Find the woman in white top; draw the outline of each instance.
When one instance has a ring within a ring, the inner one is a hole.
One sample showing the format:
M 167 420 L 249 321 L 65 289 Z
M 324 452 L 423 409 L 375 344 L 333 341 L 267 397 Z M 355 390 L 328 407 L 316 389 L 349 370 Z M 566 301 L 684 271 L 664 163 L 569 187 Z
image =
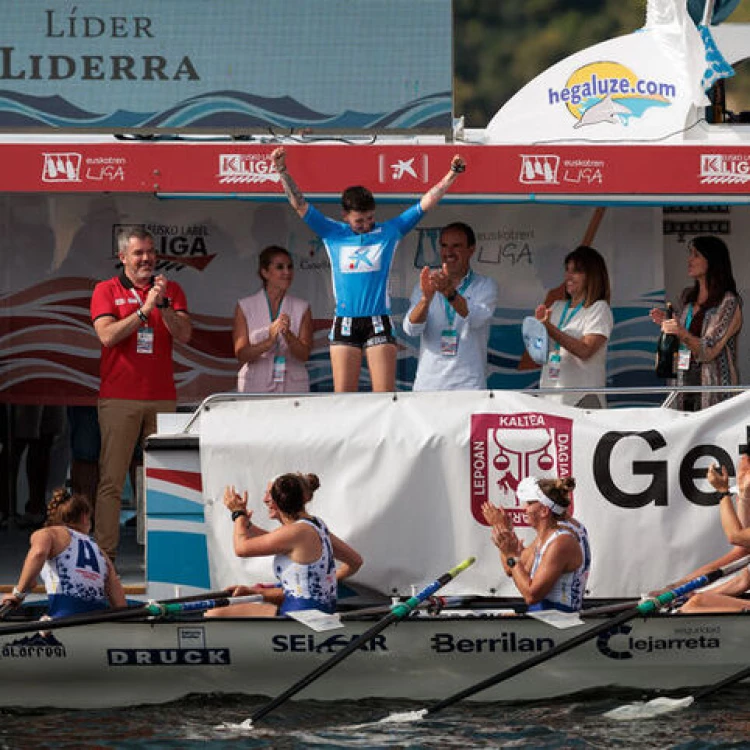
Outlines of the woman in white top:
M 610 284 L 605 260 L 594 248 L 580 245 L 565 258 L 565 300 L 554 302 L 550 308 L 540 304 L 535 311 L 535 317 L 543 323 L 550 339 L 548 359 L 542 370 L 540 384 L 541 388 L 590 387 L 602 388 L 606 386 L 606 357 L 607 343 L 614 325 L 610 303 Z M 605 408 L 607 399 L 601 394 L 569 393 L 557 397 L 562 403 L 587 408 Z
M 260 253 L 258 273 L 264 286 L 257 294 L 238 300 L 235 311 L 233 333 L 234 354 L 242 366 L 238 374 L 238 391 L 248 393 L 268 393 L 273 392 L 304 393 L 310 390 L 306 363 L 311 353 L 313 337 L 312 313 L 308 302 L 288 294 L 294 275 L 293 261 L 288 251 L 272 244 Z

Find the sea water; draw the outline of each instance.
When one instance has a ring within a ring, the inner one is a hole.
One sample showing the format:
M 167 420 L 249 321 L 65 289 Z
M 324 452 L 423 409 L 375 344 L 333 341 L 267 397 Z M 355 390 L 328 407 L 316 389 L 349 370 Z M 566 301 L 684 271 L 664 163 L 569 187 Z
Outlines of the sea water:
M 235 696 L 192 697 L 166 705 L 100 711 L 0 710 L 0 746 L 1 750 L 139 748 L 270 748 L 278 750 L 357 748 L 361 750 L 387 748 L 439 749 L 444 748 L 616 748 L 651 749 L 750 748 L 750 686 L 741 686 L 718 693 L 687 708 L 652 719 L 614 721 L 605 717 L 604 712 L 645 696 L 639 693 L 601 693 L 569 699 L 520 704 L 494 704 L 467 702 L 450 707 L 437 714 L 409 722 L 383 721 L 391 716 L 425 708 L 424 703 L 380 700 L 325 702 L 301 701 L 284 704 L 252 727 L 247 718 L 264 703 L 264 699 Z

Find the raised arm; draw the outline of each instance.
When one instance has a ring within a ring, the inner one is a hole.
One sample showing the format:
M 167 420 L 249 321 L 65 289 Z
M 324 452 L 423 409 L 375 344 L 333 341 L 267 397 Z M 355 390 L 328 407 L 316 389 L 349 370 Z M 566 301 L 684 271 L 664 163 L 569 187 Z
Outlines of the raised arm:
M 308 207 L 308 203 L 288 171 L 285 160 L 286 158 L 286 152 L 284 147 L 279 147 L 272 152 L 271 156 L 274 165 L 279 175 L 285 193 L 291 205 L 300 217 L 304 217 Z
M 456 180 L 459 174 L 466 170 L 466 164 L 461 156 L 455 155 L 452 160 L 448 171 L 442 179 L 423 195 L 420 201 L 420 205 L 423 211 L 427 212 L 436 206 Z
M 743 547 L 750 548 L 750 529 L 743 528 L 734 506 L 732 495 L 729 490 L 729 477 L 726 467 L 719 467 L 714 464 L 708 468 L 707 478 L 712 487 L 721 495 L 719 508 L 722 527 L 728 540 L 731 544 Z

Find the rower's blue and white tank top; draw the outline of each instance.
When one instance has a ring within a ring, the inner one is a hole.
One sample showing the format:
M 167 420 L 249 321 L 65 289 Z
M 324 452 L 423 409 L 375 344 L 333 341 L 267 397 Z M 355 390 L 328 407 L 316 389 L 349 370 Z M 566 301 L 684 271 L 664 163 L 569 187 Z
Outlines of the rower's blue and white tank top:
M 283 601 L 279 611 L 280 616 L 294 610 L 317 609 L 326 613 L 333 613 L 336 607 L 337 587 L 335 562 L 328 529 L 320 519 L 313 518 L 309 519 L 300 519 L 295 523 L 305 523 L 315 528 L 321 540 L 322 548 L 320 557 L 314 562 L 307 564 L 296 563 L 287 555 L 277 554 L 274 558 L 274 571 L 284 593 Z
M 558 526 L 565 528 L 570 529 L 576 537 L 581 548 L 583 560 L 584 592 L 590 572 L 592 557 L 588 533 L 586 527 L 579 522 L 575 522 L 569 519 L 558 521 Z
M 582 607 L 591 559 L 589 551 L 588 558 L 584 551 L 577 529 L 571 525 L 560 523 L 560 527 L 554 531 L 541 547 L 537 547 L 534 557 L 530 574 L 533 578 L 549 545 L 561 535 L 566 534 L 575 538 L 582 547 L 583 559 L 582 565 L 574 571 L 562 574 L 555 583 L 552 588 L 541 601 L 529 606 L 529 611 L 535 611 L 553 609 L 565 612 L 578 612 Z M 585 540 L 588 544 L 587 534 Z
M 107 563 L 104 555 L 95 541 L 87 535 L 66 527 L 71 537 L 68 546 L 59 554 L 46 561 L 40 574 L 48 596 L 48 615 L 53 618 L 108 608 L 108 600 L 105 589 L 108 572 Z

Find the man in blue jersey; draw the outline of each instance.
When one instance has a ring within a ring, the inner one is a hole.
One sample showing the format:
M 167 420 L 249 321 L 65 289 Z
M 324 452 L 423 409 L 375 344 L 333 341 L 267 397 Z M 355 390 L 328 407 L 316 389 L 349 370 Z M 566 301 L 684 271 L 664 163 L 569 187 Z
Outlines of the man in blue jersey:
M 348 187 L 342 194 L 343 221 L 336 221 L 325 216 L 307 202 L 286 168 L 286 150 L 278 147 L 271 155 L 290 203 L 301 218 L 323 241 L 330 258 L 336 306 L 334 324 L 329 335 L 334 386 L 336 392 L 357 391 L 363 351 L 366 355 L 373 391 L 388 392 L 395 390 L 396 355 L 396 340 L 391 327 L 388 279 L 394 255 L 399 242 L 420 220 L 425 213 L 436 206 L 456 179 L 467 168 L 464 161 L 458 154 L 452 158 L 449 172 L 414 205 L 395 218 L 382 223 L 375 222 L 375 199 L 367 188 L 360 186 Z

